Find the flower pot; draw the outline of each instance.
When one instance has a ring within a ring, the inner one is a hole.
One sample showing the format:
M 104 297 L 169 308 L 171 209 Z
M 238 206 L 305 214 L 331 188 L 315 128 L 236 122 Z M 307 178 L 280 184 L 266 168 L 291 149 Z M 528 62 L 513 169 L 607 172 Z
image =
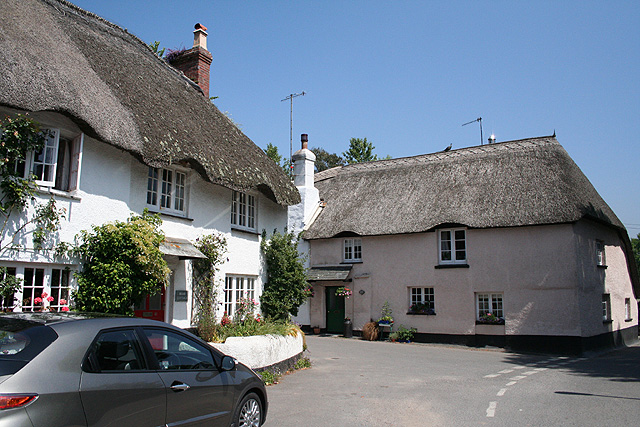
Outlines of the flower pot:
M 318 327 L 314 327 L 313 330 L 314 334 L 316 334 L 316 335 L 320 334 L 320 328 Z
M 352 338 L 353 334 L 352 325 L 352 323 L 350 319 L 346 319 L 344 322 L 344 337 L 347 338 Z

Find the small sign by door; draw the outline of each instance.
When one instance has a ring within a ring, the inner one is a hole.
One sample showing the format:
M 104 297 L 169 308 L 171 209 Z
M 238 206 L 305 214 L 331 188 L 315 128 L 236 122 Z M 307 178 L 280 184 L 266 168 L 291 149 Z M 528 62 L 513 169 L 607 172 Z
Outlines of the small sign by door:
M 184 290 L 176 290 L 175 293 L 175 302 L 188 302 L 188 291 Z

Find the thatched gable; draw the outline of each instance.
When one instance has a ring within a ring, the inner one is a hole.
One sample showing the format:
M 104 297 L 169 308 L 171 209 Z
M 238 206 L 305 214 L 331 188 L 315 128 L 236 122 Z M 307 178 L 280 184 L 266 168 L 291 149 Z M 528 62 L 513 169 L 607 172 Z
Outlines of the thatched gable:
M 240 190 L 257 189 L 281 205 L 297 204 L 300 200 L 299 193 L 279 167 L 204 96 L 198 87 L 156 55 L 140 40 L 121 28 L 63 0 L 1 0 L 0 5 L 0 105 L 28 111 L 54 111 L 70 117 L 86 134 L 131 153 L 150 166 L 159 167 L 180 162 L 187 162 L 208 181 L 230 188 Z
M 424 232 L 445 224 L 458 224 L 473 228 L 509 227 L 545 224 L 570 223 L 585 217 L 608 224 L 624 232 L 623 225 L 585 176 L 554 137 L 543 137 L 487 145 L 411 157 L 357 164 L 332 169 L 316 174 L 315 180 L 321 196 L 326 202 L 326 207 L 304 235 L 306 239 L 330 238 L 346 232 L 364 236 Z

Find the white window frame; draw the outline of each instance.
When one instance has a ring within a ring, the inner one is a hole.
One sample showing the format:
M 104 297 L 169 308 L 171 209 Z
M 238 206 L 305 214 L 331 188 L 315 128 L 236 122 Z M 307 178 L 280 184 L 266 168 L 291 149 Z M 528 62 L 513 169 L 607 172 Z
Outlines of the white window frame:
M 492 313 L 499 318 L 504 319 L 504 295 L 500 292 L 480 292 L 475 294 L 476 310 L 476 320 L 481 320 L 482 316 L 488 313 Z
M 447 265 L 460 264 L 467 264 L 467 248 L 466 229 L 462 228 L 453 228 L 449 229 L 438 229 L 438 250 L 439 264 Z M 448 234 L 448 238 L 446 238 L 446 234 Z M 460 234 L 462 234 L 462 238 L 460 238 Z M 449 256 L 445 256 L 448 252 Z M 462 257 L 459 258 L 460 254 Z
M 415 304 L 424 304 L 428 305 L 430 309 L 435 311 L 435 293 L 433 287 L 409 287 L 409 312 L 411 311 L 411 307 Z
M 343 244 L 343 262 L 358 262 L 362 261 L 362 238 L 345 238 Z
M 223 295 L 224 299 L 223 306 L 223 313 L 232 319 L 235 314 L 237 308 L 237 304 L 240 298 L 247 298 L 257 302 L 256 295 L 256 290 L 257 276 L 250 276 L 229 274 L 225 276 L 225 283 Z
M 148 167 L 147 177 L 146 205 L 154 211 L 181 216 L 187 216 L 188 200 L 188 170 L 183 168 L 176 167 L 154 168 Z
M 604 242 L 600 240 L 596 240 L 596 262 L 597 266 L 606 266 L 605 247 L 605 246 Z
M 257 199 L 255 195 L 249 193 L 232 190 L 231 215 L 231 223 L 233 228 L 236 228 L 251 231 L 257 231 Z
M 84 134 L 80 133 L 74 137 L 63 135 L 61 130 L 56 128 L 44 128 L 42 132 L 46 133 L 45 144 L 42 150 L 28 152 L 23 162 L 16 164 L 16 169 L 24 167 L 23 178 L 27 178 L 31 174 L 36 176 L 35 183 L 40 187 L 58 191 L 69 192 L 79 188 L 81 162 L 84 139 Z M 65 151 L 61 153 L 61 140 L 65 141 Z M 40 171 L 36 170 L 41 167 Z
M 5 266 L 10 269 L 15 269 L 15 273 L 16 277 L 22 280 L 22 287 L 13 295 L 17 304 L 13 309 L 14 312 L 53 311 L 60 311 L 68 309 L 71 301 L 71 293 L 74 285 L 73 280 L 73 270 L 61 265 L 23 264 L 15 264 Z M 36 298 L 40 298 L 42 301 L 36 304 Z M 61 304 L 59 299 L 64 299 L 65 303 Z M 53 301 L 49 301 L 48 298 L 53 298 Z M 44 292 L 46 297 L 41 297 Z M 54 283 L 56 276 L 58 280 Z

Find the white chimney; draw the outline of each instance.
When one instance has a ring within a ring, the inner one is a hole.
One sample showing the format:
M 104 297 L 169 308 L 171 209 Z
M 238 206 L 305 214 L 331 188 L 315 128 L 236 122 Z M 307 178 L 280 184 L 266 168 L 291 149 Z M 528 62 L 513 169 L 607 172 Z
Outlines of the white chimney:
M 195 24 L 194 36 L 194 40 L 193 47 L 200 47 L 207 50 L 207 31 L 206 33 L 207 28 L 199 23 Z
M 294 184 L 298 187 L 314 187 L 314 168 L 316 157 L 312 151 L 308 149 L 308 134 L 302 134 L 301 137 L 302 148 L 294 153 L 292 157 L 293 164 Z

